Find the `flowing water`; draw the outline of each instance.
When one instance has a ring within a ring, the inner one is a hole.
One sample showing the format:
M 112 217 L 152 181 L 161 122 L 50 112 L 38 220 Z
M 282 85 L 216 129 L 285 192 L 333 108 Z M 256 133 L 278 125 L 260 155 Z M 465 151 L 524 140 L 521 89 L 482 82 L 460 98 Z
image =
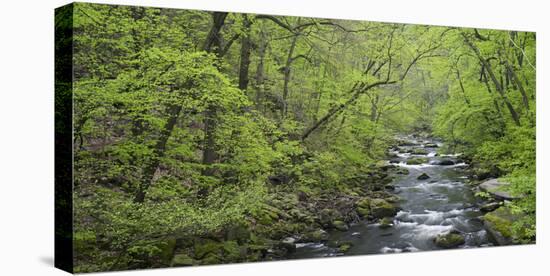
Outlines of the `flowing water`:
M 394 218 L 392 227 L 383 229 L 378 223 L 373 224 L 365 222 L 350 226 L 349 231 L 343 232 L 336 231 L 330 232 L 330 241 L 325 243 L 319 243 L 297 244 L 297 249 L 291 258 L 304 258 L 347 255 L 410 252 L 442 249 L 434 244 L 433 240 L 438 234 L 447 233 L 452 230 L 460 231 L 465 236 L 465 244 L 458 248 L 486 247 L 491 245 L 487 238 L 487 234 L 479 218 L 481 214 L 477 206 L 477 201 L 473 193 L 465 183 L 466 177 L 465 164 L 460 162 L 457 155 L 441 155 L 435 156 L 438 148 L 423 147 L 429 143 L 437 143 L 437 141 L 422 139 L 418 140 L 406 137 L 413 144 L 408 146 L 400 146 L 398 150 L 394 152 L 398 157 L 395 165 L 403 167 L 410 171 L 409 175 L 397 176 L 392 183 L 396 188 L 394 193 L 400 197 L 399 207 L 402 209 Z M 407 165 L 406 160 L 416 157 L 428 157 L 429 162 L 419 165 Z M 345 253 L 339 253 L 335 245 L 350 241 L 354 245 Z M 416 155 L 403 152 L 420 147 L 428 151 L 428 155 Z M 455 165 L 436 165 L 438 160 L 452 160 Z M 425 180 L 416 179 L 421 173 L 425 173 L 431 177 Z

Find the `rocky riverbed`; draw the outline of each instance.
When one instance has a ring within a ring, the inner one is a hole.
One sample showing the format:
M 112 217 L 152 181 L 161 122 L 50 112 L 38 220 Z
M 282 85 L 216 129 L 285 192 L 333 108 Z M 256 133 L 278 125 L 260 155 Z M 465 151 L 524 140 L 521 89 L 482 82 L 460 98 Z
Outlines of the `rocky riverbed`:
M 479 182 L 471 181 L 474 177 L 467 163 L 460 154 L 447 155 L 439 153 L 441 142 L 437 140 L 404 135 L 388 153 L 388 159 L 371 166 L 365 172 L 349 180 L 345 188 L 338 191 L 313 191 L 305 189 L 297 189 L 283 185 L 272 187 L 270 198 L 261 208 L 250 213 L 241 224 L 231 226 L 219 233 L 211 233 L 202 237 L 179 238 L 167 244 L 166 251 L 172 253 L 169 262 L 174 266 L 306 258 L 351 255 L 409 252 L 442 249 L 484 247 L 495 245 L 514 243 L 513 238 L 508 230 L 513 217 L 502 204 L 502 198 L 484 199 L 475 196 Z

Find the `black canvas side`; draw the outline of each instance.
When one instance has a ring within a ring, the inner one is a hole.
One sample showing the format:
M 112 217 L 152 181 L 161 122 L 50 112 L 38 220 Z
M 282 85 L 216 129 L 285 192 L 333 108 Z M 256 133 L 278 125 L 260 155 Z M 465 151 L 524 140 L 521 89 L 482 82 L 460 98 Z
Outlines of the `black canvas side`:
M 72 163 L 73 159 L 72 136 L 72 124 L 73 120 L 72 109 L 73 98 L 72 87 L 73 23 L 73 4 L 72 4 L 55 9 L 55 262 L 55 267 L 71 273 L 73 272 L 73 204 L 72 200 L 73 180 L 73 176 Z

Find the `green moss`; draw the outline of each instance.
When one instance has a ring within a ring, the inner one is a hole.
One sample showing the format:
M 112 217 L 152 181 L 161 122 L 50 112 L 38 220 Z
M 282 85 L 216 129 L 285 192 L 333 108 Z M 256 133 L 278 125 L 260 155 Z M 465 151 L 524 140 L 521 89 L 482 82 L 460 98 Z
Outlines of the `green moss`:
M 350 250 L 348 249 L 351 249 L 352 245 L 353 244 L 349 242 L 345 242 L 340 245 L 339 244 L 338 250 L 339 252 L 344 253 Z
M 325 231 L 321 229 L 317 229 L 319 230 L 312 231 L 308 233 L 304 236 L 304 241 L 309 242 L 317 242 L 324 241 L 328 240 L 328 233 Z
M 386 217 L 380 220 L 380 225 L 379 227 L 383 229 L 389 228 L 393 226 L 393 219 L 391 218 Z
M 370 209 L 372 213 L 373 216 L 377 218 L 392 217 L 397 213 L 397 210 L 395 206 L 383 199 L 374 199 L 371 201 L 371 205 Z
M 368 208 L 364 208 L 361 207 L 357 208 L 357 213 L 361 216 L 366 218 L 367 217 L 370 215 L 370 210 Z
M 371 199 L 367 197 L 363 198 L 357 202 L 357 206 L 360 208 L 369 209 L 370 207 L 370 205 Z
M 501 207 L 494 211 L 486 214 L 483 217 L 486 222 L 491 224 L 492 228 L 500 233 L 503 237 L 508 238 L 512 238 L 512 221 L 507 218 L 508 214 L 509 216 L 507 209 Z
M 463 236 L 459 234 L 455 233 L 449 233 L 447 234 L 442 234 L 437 236 L 434 241 L 436 245 L 442 248 L 452 248 L 456 247 L 465 243 L 465 240 Z
M 340 231 L 347 231 L 349 228 L 346 223 L 340 220 L 337 220 L 332 222 L 332 226 L 336 229 Z
M 428 151 L 424 149 L 420 148 L 416 148 L 412 150 L 412 153 L 418 155 L 427 155 L 428 153 Z
M 176 254 L 172 260 L 171 265 L 172 266 L 191 266 L 195 264 L 195 260 L 188 255 L 186 254 Z
M 420 157 L 418 158 L 412 158 L 408 160 L 407 161 L 406 163 L 410 165 L 417 165 L 429 162 L 427 158 Z

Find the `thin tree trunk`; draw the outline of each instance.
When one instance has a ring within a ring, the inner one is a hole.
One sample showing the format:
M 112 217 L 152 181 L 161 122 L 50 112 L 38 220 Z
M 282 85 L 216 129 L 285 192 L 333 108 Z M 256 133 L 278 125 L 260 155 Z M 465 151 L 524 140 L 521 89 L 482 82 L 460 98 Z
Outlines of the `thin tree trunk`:
M 166 123 L 155 145 L 154 150 L 149 162 L 145 166 L 143 169 L 142 175 L 138 190 L 134 198 L 134 202 L 139 203 L 144 202 L 145 196 L 148 189 L 153 182 L 154 176 L 157 169 L 160 163 L 160 160 L 164 157 L 166 145 L 169 138 L 170 137 L 183 106 L 177 105 L 172 105 L 168 107 L 168 118 Z
M 182 105 L 169 105 L 167 108 L 168 117 L 164 127 L 160 134 L 158 139 L 154 146 L 153 153 L 143 169 L 142 175 L 142 179 L 139 184 L 138 190 L 134 198 L 134 202 L 139 203 L 144 202 L 147 191 L 154 181 L 154 176 L 157 169 L 160 164 L 160 160 L 165 156 L 165 151 L 167 142 L 171 135 L 182 110 Z M 213 19 L 214 23 L 208 35 L 202 49 L 209 52 L 221 50 L 221 39 L 219 36 L 219 32 L 228 13 L 217 13 L 213 13 Z M 202 153 L 209 156 L 208 160 L 211 160 L 211 152 L 214 152 L 212 144 L 210 148 L 207 147 L 206 153 Z M 207 129 L 212 129 L 215 125 L 206 123 L 208 120 L 207 118 L 205 124 Z M 213 139 L 213 133 L 210 132 L 210 135 L 207 134 L 206 141 Z M 189 89 L 190 83 L 181 88 L 184 89 Z
M 248 73 L 249 75 L 249 71 L 251 48 L 251 38 L 250 40 L 251 33 L 250 31 L 251 23 L 246 14 L 243 14 L 244 28 L 244 34 L 241 38 L 241 50 L 240 57 L 239 80 L 239 89 L 244 90 L 248 89 L 249 78 Z
M 498 80 L 494 73 L 492 69 L 491 63 L 484 58 L 481 54 L 480 50 L 469 40 L 465 33 L 461 33 L 467 45 L 471 48 L 478 58 L 483 65 L 485 69 L 492 81 L 495 86 L 497 91 L 500 95 L 505 103 L 511 115 L 514 122 L 517 126 L 521 126 L 520 120 L 518 114 L 509 100 L 504 91 L 501 81 Z
M 293 59 L 293 55 L 297 42 L 298 37 L 299 35 L 297 34 L 293 36 L 291 43 L 290 48 L 288 52 L 287 58 L 284 69 L 284 77 L 283 92 L 283 96 L 282 100 L 283 104 L 282 114 L 281 118 L 284 119 L 286 116 L 288 108 L 288 103 L 287 103 L 289 92 L 289 85 L 291 74 L 291 66 Z

